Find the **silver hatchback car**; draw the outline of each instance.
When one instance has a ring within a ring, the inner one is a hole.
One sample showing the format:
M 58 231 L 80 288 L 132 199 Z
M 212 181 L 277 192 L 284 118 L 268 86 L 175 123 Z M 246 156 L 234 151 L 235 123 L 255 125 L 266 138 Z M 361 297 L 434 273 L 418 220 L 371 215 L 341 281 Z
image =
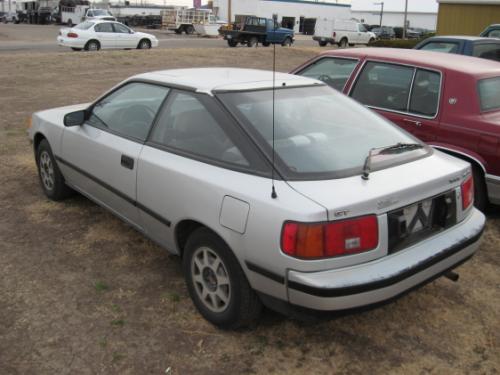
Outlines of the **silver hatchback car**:
M 106 208 L 169 251 L 181 256 L 189 293 L 203 317 L 220 327 L 237 327 L 256 320 L 264 304 L 279 311 L 344 310 L 385 302 L 444 274 L 470 258 L 476 252 L 486 217 L 473 207 L 473 181 L 469 164 L 432 149 L 379 116 L 320 82 L 303 77 L 276 73 L 275 82 L 271 71 L 217 68 L 159 71 L 135 76 L 119 84 L 92 103 L 35 112 L 29 134 L 33 143 L 42 187 L 49 199 L 60 200 L 76 190 Z

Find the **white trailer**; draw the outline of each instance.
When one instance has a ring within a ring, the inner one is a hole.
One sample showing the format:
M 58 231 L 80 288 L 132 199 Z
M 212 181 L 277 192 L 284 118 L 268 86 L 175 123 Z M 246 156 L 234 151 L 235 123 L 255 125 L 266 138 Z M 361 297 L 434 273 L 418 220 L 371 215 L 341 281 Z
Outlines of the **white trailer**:
M 181 34 L 183 31 L 187 34 L 191 34 L 195 31 L 194 24 L 209 23 L 211 13 L 211 9 L 196 9 L 176 8 L 178 9 L 164 10 L 161 11 L 162 21 L 162 28 L 175 31 L 177 34 Z

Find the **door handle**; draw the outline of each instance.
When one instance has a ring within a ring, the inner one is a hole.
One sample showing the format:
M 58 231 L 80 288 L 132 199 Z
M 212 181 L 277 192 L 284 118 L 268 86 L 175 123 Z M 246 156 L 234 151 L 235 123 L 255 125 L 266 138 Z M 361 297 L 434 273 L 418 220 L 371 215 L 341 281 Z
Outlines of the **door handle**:
M 405 122 L 410 123 L 418 127 L 421 127 L 422 126 L 422 122 L 417 120 L 405 119 L 402 120 Z
M 121 158 L 121 165 L 126 168 L 129 169 L 133 170 L 134 166 L 134 159 L 126 155 L 122 155 Z

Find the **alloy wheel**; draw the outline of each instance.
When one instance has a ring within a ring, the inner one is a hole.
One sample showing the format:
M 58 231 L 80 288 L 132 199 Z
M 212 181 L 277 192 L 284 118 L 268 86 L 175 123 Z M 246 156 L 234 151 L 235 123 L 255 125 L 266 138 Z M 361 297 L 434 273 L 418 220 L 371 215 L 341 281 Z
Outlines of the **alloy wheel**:
M 40 155 L 39 166 L 41 179 L 44 186 L 47 190 L 52 191 L 54 187 L 55 179 L 54 174 L 54 170 L 51 158 L 47 151 L 43 151 Z

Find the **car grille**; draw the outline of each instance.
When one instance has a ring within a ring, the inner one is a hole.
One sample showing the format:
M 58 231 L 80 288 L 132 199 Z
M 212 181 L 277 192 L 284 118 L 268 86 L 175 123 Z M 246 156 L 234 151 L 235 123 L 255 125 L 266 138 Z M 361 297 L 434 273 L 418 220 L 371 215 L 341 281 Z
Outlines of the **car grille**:
M 392 254 L 429 237 L 456 224 L 457 220 L 457 212 L 455 191 L 449 191 L 449 192 L 424 200 L 414 203 L 411 205 L 397 209 L 388 213 L 389 249 L 389 254 Z

